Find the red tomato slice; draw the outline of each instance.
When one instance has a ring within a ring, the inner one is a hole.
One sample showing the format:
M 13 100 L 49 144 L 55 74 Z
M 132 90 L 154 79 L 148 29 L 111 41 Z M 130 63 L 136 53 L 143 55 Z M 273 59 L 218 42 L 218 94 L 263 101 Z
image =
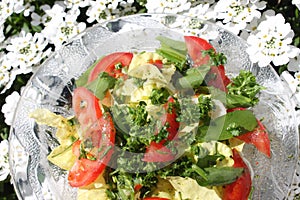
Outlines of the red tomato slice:
M 271 157 L 270 142 L 267 130 L 266 129 L 262 123 L 258 120 L 257 119 L 258 127 L 256 128 L 250 132 L 248 132 L 237 137 L 239 139 L 247 143 L 254 145 L 257 149 L 268 157 L 270 158 Z
M 270 158 L 271 157 L 270 142 L 270 141 L 267 130 L 266 129 L 262 123 L 258 120 L 257 119 L 258 126 L 252 131 L 246 133 L 236 137 L 246 143 L 254 145 L 257 149 L 268 157 Z M 228 108 L 227 112 L 231 112 L 237 110 L 246 110 L 246 108 L 238 107 L 237 108 L 229 109 Z
M 129 66 L 133 56 L 133 54 L 128 52 L 117 52 L 108 55 L 104 57 L 99 61 L 95 67 L 91 72 L 88 79 L 88 82 L 91 82 L 96 79 L 98 75 L 102 72 L 106 72 L 110 75 L 114 77 L 118 77 L 123 75 L 122 74 L 121 69 L 116 69 L 115 65 L 120 63 L 123 67 L 125 66 Z
M 74 93 L 72 99 L 72 105 L 76 116 L 81 126 L 88 127 L 90 126 L 94 123 L 102 116 L 102 112 L 100 106 L 98 102 L 99 101 L 97 97 L 90 91 L 87 89 L 83 87 L 79 87 L 74 90 Z
M 176 121 L 177 116 L 176 111 L 176 109 L 174 105 L 172 104 L 176 101 L 172 98 L 169 98 L 167 103 L 164 105 L 164 109 L 166 110 L 165 114 L 164 114 L 161 119 L 163 125 L 167 123 L 169 127 L 168 126 L 167 130 L 169 133 L 167 138 L 169 141 L 175 138 L 178 131 L 180 125 L 178 121 Z
M 208 86 L 212 86 L 216 88 L 218 88 L 223 91 L 227 92 L 227 90 L 226 86 L 231 82 L 229 78 L 225 75 L 225 69 L 223 65 L 219 65 L 221 66 L 212 66 L 209 72 L 207 73 L 205 81 Z
M 189 56 L 190 56 L 194 63 L 195 68 L 197 66 L 199 66 L 208 63 L 210 58 L 209 57 L 208 55 L 204 56 L 202 55 L 203 51 L 211 49 L 214 49 L 212 45 L 207 41 L 204 39 L 194 36 L 184 36 L 185 41 Z
M 73 153 L 78 157 L 78 159 L 70 170 L 68 178 L 69 184 L 73 187 L 78 187 L 85 186 L 91 183 L 97 179 L 97 178 L 103 171 L 108 164 L 113 153 L 113 147 L 115 140 L 115 127 L 114 129 L 112 118 L 109 113 L 105 113 L 98 120 L 96 124 L 93 128 L 88 129 L 84 135 L 83 142 L 91 141 L 92 146 L 89 146 L 90 151 L 86 153 L 88 158 L 80 158 L 80 147 L 81 149 L 80 141 L 74 142 L 72 149 Z M 87 159 L 90 157 L 94 158 L 93 160 Z
M 169 200 L 171 199 L 159 197 L 145 197 L 147 198 L 143 198 L 143 200 Z
M 159 142 L 161 143 L 157 143 L 153 141 L 152 141 L 149 146 L 148 148 L 147 146 L 146 152 L 144 156 L 143 161 L 148 162 L 168 162 L 174 160 L 175 156 L 172 153 L 170 149 L 163 145 L 163 141 Z
M 69 184 L 73 187 L 79 187 L 88 185 L 97 179 L 98 176 L 102 173 L 105 168 L 104 164 L 96 160 L 91 160 L 83 158 L 78 160 L 77 160 L 69 172 L 68 178 Z
M 223 200 L 247 200 L 251 190 L 251 186 L 252 184 L 250 172 L 247 166 L 236 149 L 233 149 L 233 157 L 234 163 L 233 167 L 238 168 L 242 167 L 244 170 L 241 176 L 234 182 L 225 186 L 224 191 Z

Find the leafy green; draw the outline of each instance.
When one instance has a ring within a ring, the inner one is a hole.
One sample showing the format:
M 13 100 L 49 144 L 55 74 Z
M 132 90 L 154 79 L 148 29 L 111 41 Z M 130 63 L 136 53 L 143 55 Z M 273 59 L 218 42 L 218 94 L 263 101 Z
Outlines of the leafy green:
M 100 58 L 95 62 L 94 63 L 94 64 L 89 67 L 78 79 L 77 78 L 75 82 L 77 87 L 85 86 L 87 84 L 89 75 L 90 75 L 90 72 L 94 69 L 97 64 L 102 58 Z
M 144 101 L 140 101 L 138 105 L 135 108 L 131 107 L 127 107 L 129 108 L 129 112 L 132 122 L 138 126 L 142 126 L 148 123 L 149 122 L 148 117 L 148 112 L 146 110 L 146 105 L 147 105 Z
M 225 140 L 249 131 L 251 131 L 257 126 L 257 122 L 256 118 L 252 112 L 248 110 L 235 110 L 237 111 L 230 112 L 225 115 L 222 116 L 210 121 L 210 124 L 198 128 L 198 133 L 197 137 L 200 141 Z
M 187 69 L 186 74 L 182 77 L 178 79 L 179 86 L 186 89 L 189 88 L 196 88 L 200 86 L 203 82 L 206 75 L 209 71 L 210 70 L 210 66 L 202 66 L 200 67 Z
M 155 105 L 163 104 L 167 102 L 170 95 L 169 91 L 165 88 L 162 88 L 158 89 L 154 88 L 151 93 L 149 97 L 149 100 L 150 98 L 152 104 Z
M 209 55 L 210 59 L 210 65 L 212 66 L 216 66 L 223 65 L 227 63 L 227 59 L 225 55 L 222 53 L 218 53 L 212 48 L 208 50 L 205 50 L 202 52 L 203 56 Z
M 228 92 L 228 98 L 227 102 L 228 104 L 236 107 L 237 106 L 247 107 L 252 106 L 257 104 L 259 100 L 256 95 L 261 91 L 264 87 L 258 84 L 256 80 L 256 77 L 249 71 L 241 70 L 239 74 L 239 75 L 234 78 L 232 78 L 232 82 L 227 86 Z
M 111 76 L 106 72 L 103 72 L 98 75 L 97 79 L 96 79 L 90 83 L 86 85 L 86 88 L 92 91 L 96 97 L 100 99 L 101 100 L 105 97 L 106 93 L 109 89 L 112 89 L 115 85 L 117 79 Z
M 163 36 L 159 36 L 156 38 L 159 42 L 160 40 L 161 47 L 156 49 L 156 52 L 165 58 L 167 58 L 168 61 L 174 64 L 179 71 L 179 72 L 183 72 L 187 67 L 187 60 L 186 58 L 187 52 L 185 43 L 180 41 L 171 39 Z

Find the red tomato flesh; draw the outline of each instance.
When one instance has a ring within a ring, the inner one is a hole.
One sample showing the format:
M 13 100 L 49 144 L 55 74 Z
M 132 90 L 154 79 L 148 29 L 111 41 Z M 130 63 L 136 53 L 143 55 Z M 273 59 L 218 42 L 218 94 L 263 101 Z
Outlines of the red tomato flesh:
M 171 161 L 175 159 L 175 156 L 173 155 L 171 150 L 167 147 L 163 145 L 163 141 L 162 141 L 159 143 L 152 141 L 149 146 L 147 148 L 143 158 L 143 161 L 148 162 L 167 162 Z
M 69 183 L 72 187 L 80 187 L 85 186 L 91 183 L 96 180 L 99 175 L 103 172 L 105 168 L 108 164 L 113 153 L 113 147 L 115 140 L 115 130 L 112 119 L 109 113 L 105 113 L 99 120 L 98 130 L 93 132 L 92 135 L 86 135 L 88 140 L 92 140 L 92 144 L 93 144 L 95 148 L 91 148 L 91 152 L 87 152 L 87 157 L 91 157 L 95 159 L 91 160 L 86 158 L 80 158 L 80 141 L 74 142 L 72 150 L 73 152 L 78 158 L 69 173 L 68 179 Z
M 73 109 L 78 120 L 81 126 L 89 127 L 90 126 L 94 123 L 102 116 L 102 112 L 98 101 L 99 101 L 97 97 L 90 91 L 86 88 L 82 87 L 77 87 L 74 91 L 72 102 Z
M 101 72 L 106 72 L 110 75 L 117 78 L 123 75 L 121 71 L 121 69 L 116 69 L 115 65 L 120 64 L 123 66 L 121 67 L 129 66 L 133 56 L 133 54 L 128 52 L 117 52 L 108 55 L 104 57 L 97 63 L 95 67 L 91 72 L 88 79 L 88 82 L 91 82 L 96 79 Z
M 193 62 L 194 67 L 197 67 L 201 65 L 206 64 L 208 63 L 210 58 L 209 57 L 208 55 L 204 56 L 202 55 L 203 51 L 211 49 L 214 49 L 212 45 L 204 39 L 194 36 L 184 36 L 184 38 L 188 52 L 188 53 L 191 58 Z
M 252 184 L 250 172 L 247 166 L 244 162 L 238 151 L 235 149 L 233 149 L 233 157 L 234 163 L 233 167 L 238 168 L 244 168 L 244 170 L 241 176 L 234 182 L 225 186 L 224 189 L 224 194 L 222 199 L 225 200 L 247 200 L 251 190 L 251 186 Z
M 237 138 L 245 142 L 246 143 L 254 145 L 257 149 L 257 150 L 261 152 L 265 155 L 270 158 L 271 156 L 270 141 L 268 133 L 266 129 L 262 123 L 258 120 L 257 121 L 258 126 L 252 131 L 250 131 L 241 135 L 237 136 Z M 237 108 L 229 109 L 228 108 L 227 112 L 231 112 L 237 110 L 246 110 L 246 108 L 238 107 Z
M 262 123 L 258 120 L 257 119 L 258 127 L 254 129 L 254 130 L 241 135 L 237 137 L 239 139 L 245 142 L 253 145 L 261 152 L 265 155 L 270 158 L 271 157 L 270 142 L 270 141 L 267 130 L 266 129 Z
M 227 92 L 227 85 L 231 82 L 229 78 L 225 75 L 225 69 L 223 65 L 219 65 L 221 66 L 212 66 L 209 72 L 207 73 L 206 78 L 206 83 L 208 86 L 212 86 L 221 90 Z

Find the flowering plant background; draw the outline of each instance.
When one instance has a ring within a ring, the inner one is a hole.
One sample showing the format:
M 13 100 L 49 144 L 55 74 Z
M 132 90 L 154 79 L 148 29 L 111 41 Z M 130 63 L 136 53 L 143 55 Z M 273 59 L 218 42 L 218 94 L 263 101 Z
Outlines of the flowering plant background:
M 226 28 L 246 40 L 249 45 L 248 52 L 252 61 L 257 62 L 260 67 L 273 67 L 288 85 L 292 92 L 294 98 L 298 100 L 299 104 L 295 105 L 295 109 L 300 108 L 300 0 L 197 0 L 66 0 L 62 1 L 44 0 L 1 0 L 0 5 L 0 103 L 1 107 L 0 118 L 0 199 L 17 199 L 10 181 L 8 158 L 8 142 L 9 132 L 15 110 L 23 88 L 41 63 L 53 52 L 58 49 L 72 37 L 97 23 L 122 16 L 138 13 L 176 13 L 196 17 L 214 22 Z M 293 199 L 300 199 L 299 192 Z

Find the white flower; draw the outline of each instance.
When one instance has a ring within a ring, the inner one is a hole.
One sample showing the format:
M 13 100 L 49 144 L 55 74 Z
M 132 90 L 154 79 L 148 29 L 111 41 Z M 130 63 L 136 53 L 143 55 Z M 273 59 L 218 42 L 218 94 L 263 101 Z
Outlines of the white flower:
M 13 13 L 14 4 L 10 1 L 12 0 L 3 0 L 1 1 L 0 2 L 0 25 L 4 24 L 5 20 Z
M 9 164 L 8 159 L 8 141 L 6 140 L 2 140 L 0 143 L 0 181 L 2 181 L 6 179 L 10 172 Z
M 172 14 L 180 13 L 186 11 L 191 8 L 191 4 L 189 1 L 185 0 L 148 0 L 145 6 L 147 8 L 147 12 L 150 13 L 174 13 Z
M 90 5 L 86 13 L 86 14 L 88 17 L 87 22 L 91 23 L 95 21 L 100 22 L 100 23 L 107 20 L 113 19 L 117 17 L 119 17 L 119 9 L 117 9 L 119 4 L 122 0 L 97 0 L 95 1 L 90 1 Z
M 300 70 L 300 53 L 299 54 L 299 55 L 294 58 L 291 58 L 287 66 L 287 69 L 290 71 L 295 72 L 299 72 Z M 300 52 L 300 49 L 299 51 Z
M 215 14 L 213 9 L 211 8 L 210 4 L 206 3 L 202 4 L 200 4 L 196 6 L 191 8 L 185 13 L 183 14 L 185 15 L 193 17 L 196 17 L 203 20 L 209 20 L 215 18 Z
M 79 10 L 75 9 L 68 11 L 68 13 L 64 13 L 60 12 L 60 16 L 58 17 L 52 17 L 51 20 L 45 23 L 46 27 L 42 30 L 42 34 L 48 39 L 49 43 L 51 43 L 55 45 L 56 49 L 60 49 L 63 44 L 76 35 L 82 32 L 86 28 L 86 24 L 83 22 L 78 23 L 77 21 L 76 21 L 79 14 Z
M 300 50 L 291 45 L 292 40 L 294 33 L 289 23 L 285 23 L 285 19 L 280 13 L 275 16 L 267 16 L 266 15 L 267 19 L 261 22 L 257 28 L 257 31 L 252 34 L 248 37 L 247 42 L 249 45 L 247 51 L 249 55 L 252 62 L 257 62 L 260 67 L 266 66 L 272 62 L 277 66 L 282 65 L 288 63 L 290 58 L 297 56 Z
M 260 19 L 261 14 L 259 10 L 260 10 L 264 9 L 266 4 L 264 1 L 260 2 L 254 2 L 252 3 L 248 1 L 250 0 L 221 0 L 216 3 L 216 5 L 214 9 L 216 13 L 218 19 L 221 19 L 226 28 L 234 33 L 238 33 L 238 32 L 246 27 L 247 23 L 251 22 L 255 17 Z
M 21 31 L 21 33 L 17 36 L 11 39 L 9 43 L 6 48 L 7 52 L 8 50 L 7 56 L 10 60 L 14 68 L 18 68 L 22 70 L 23 72 L 21 73 L 28 73 L 32 71 L 32 67 L 36 64 L 38 63 L 44 58 L 49 55 L 50 51 L 45 49 L 48 44 L 48 43 L 45 39 L 42 34 L 36 32 L 33 36 L 31 33 L 26 33 L 25 31 Z
M 295 93 L 299 84 L 300 83 L 298 79 L 293 77 L 288 71 L 283 71 L 285 72 L 282 72 L 280 76 L 282 80 L 284 80 L 286 82 L 292 93 L 293 94 Z
M 292 4 L 294 4 L 300 11 L 300 0 L 292 0 Z
M 64 3 L 67 7 L 68 8 L 81 7 L 85 7 L 89 5 L 90 1 L 91 0 L 64 0 Z
M 12 125 L 13 117 L 14 117 L 14 113 L 16 109 L 20 98 L 20 94 L 16 91 L 15 91 L 9 95 L 5 98 L 5 103 L 2 107 L 1 111 L 4 115 L 5 119 L 5 123 L 8 125 Z

